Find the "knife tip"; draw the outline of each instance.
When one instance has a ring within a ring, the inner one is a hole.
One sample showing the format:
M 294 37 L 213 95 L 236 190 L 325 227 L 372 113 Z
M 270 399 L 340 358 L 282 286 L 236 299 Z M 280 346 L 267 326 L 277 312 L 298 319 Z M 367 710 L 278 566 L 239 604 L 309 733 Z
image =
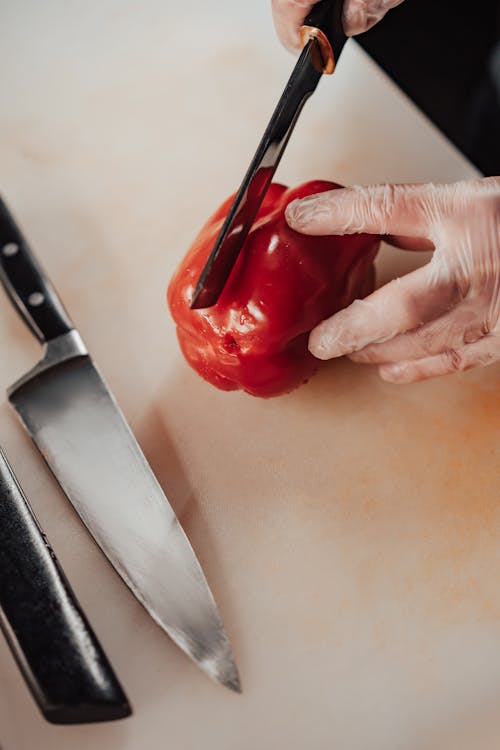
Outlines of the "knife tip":
M 240 694 L 242 693 L 242 689 L 241 682 L 238 670 L 228 643 L 228 648 L 223 658 L 219 663 L 219 668 L 215 676 L 217 681 L 234 692 Z
M 221 647 L 215 657 L 200 665 L 212 679 L 236 693 L 241 694 L 242 690 L 241 681 L 228 638 L 224 632 Z
M 242 694 L 242 688 L 240 679 L 239 674 L 236 667 L 233 662 L 234 671 L 232 675 L 228 678 L 222 681 L 222 684 L 234 692 L 238 694 Z

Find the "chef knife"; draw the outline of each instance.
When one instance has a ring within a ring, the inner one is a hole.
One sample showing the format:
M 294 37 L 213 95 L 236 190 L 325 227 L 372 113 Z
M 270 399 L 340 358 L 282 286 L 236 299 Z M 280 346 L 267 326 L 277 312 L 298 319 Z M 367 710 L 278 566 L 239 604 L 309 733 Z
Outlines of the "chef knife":
M 323 73 L 333 73 L 336 63 L 346 41 L 342 26 L 342 0 L 321 0 L 313 8 L 301 28 L 301 36 L 304 46 L 290 78 L 272 116 L 199 278 L 191 302 L 191 309 L 207 308 L 216 303 L 224 287 L 252 225 L 285 149 L 299 115 L 306 101 L 315 90 Z
M 0 448 L 0 625 L 28 686 L 46 719 L 54 724 L 72 724 L 114 720 L 131 715 L 130 706 L 117 679 L 20 487 L 4 454 Z
M 8 390 L 9 400 L 81 519 L 117 571 L 152 617 L 169 635 L 209 676 L 237 692 L 240 684 L 230 645 L 204 574 L 191 546 L 117 404 L 52 286 L 40 267 L 4 203 L 0 200 L 0 278 L 13 304 L 45 349 L 40 362 Z

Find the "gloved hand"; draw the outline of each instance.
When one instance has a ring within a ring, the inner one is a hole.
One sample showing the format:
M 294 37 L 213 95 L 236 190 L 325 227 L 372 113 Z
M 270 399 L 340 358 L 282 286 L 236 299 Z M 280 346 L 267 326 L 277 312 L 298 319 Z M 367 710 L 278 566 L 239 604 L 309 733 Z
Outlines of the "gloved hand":
M 344 234 L 363 232 L 391 235 L 387 240 L 410 249 L 435 249 L 431 261 L 426 265 L 380 288 L 364 300 L 358 300 L 315 328 L 310 335 L 309 349 L 317 358 L 328 359 L 348 354 L 353 361 L 378 364 L 381 377 L 390 382 L 406 383 L 488 364 L 500 359 L 500 176 L 445 185 L 386 185 L 350 188 L 323 193 L 290 203 L 287 209 L 287 221 L 293 229 L 309 235 Z
M 298 32 L 305 18 L 317 0 L 272 0 L 272 7 L 274 22 L 278 36 L 286 48 L 292 51 L 300 49 L 300 41 Z M 346 34 L 350 36 L 364 32 L 381 20 L 387 11 L 400 4 L 404 0 L 344 0 L 343 13 L 343 27 Z

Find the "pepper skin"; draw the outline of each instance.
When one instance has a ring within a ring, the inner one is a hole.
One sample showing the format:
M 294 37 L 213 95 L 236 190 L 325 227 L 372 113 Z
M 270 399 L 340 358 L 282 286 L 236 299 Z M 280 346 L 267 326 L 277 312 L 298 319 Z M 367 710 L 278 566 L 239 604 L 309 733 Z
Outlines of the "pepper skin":
M 206 380 L 224 391 L 241 389 L 254 396 L 269 397 L 289 392 L 309 379 L 322 363 L 310 354 L 307 347 L 309 332 L 320 322 L 351 303 L 354 299 L 364 297 L 373 291 L 375 278 L 373 262 L 379 247 L 379 237 L 363 234 L 347 236 L 305 236 L 294 231 L 287 225 L 284 213 L 287 205 L 294 199 L 340 187 L 332 182 L 312 181 L 291 189 L 276 183 L 271 184 L 241 253 L 216 305 L 207 309 L 190 310 L 190 304 L 196 283 L 234 197 L 228 198 L 205 224 L 171 280 L 167 295 L 169 308 L 176 324 L 179 343 L 187 362 Z

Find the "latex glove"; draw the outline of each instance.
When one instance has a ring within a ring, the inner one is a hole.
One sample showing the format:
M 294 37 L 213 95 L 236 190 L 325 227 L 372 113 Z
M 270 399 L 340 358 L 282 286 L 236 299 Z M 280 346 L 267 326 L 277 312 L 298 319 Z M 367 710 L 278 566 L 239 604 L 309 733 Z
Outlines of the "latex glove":
M 272 0 L 272 7 L 274 22 L 278 36 L 286 48 L 292 51 L 300 49 L 300 41 L 298 32 L 305 18 L 317 0 Z M 400 4 L 404 0 L 344 0 L 343 13 L 343 27 L 346 34 L 350 36 L 364 32 L 381 20 L 387 11 Z
M 448 185 L 386 185 L 350 188 L 328 192 L 292 202 L 287 209 L 287 222 L 297 231 L 313 235 L 365 232 L 392 235 L 393 242 L 411 249 L 435 249 L 431 261 L 426 265 L 382 287 L 364 300 L 359 300 L 316 327 L 310 335 L 309 349 L 317 358 L 326 359 L 348 355 L 355 361 L 378 364 L 380 373 L 385 380 L 402 383 L 415 381 L 488 364 L 500 359 L 500 176 Z

